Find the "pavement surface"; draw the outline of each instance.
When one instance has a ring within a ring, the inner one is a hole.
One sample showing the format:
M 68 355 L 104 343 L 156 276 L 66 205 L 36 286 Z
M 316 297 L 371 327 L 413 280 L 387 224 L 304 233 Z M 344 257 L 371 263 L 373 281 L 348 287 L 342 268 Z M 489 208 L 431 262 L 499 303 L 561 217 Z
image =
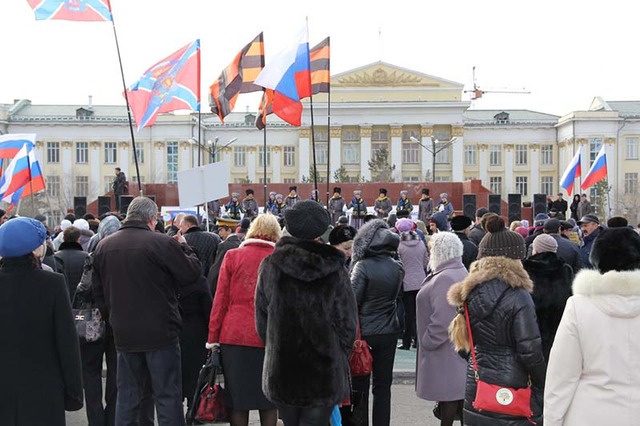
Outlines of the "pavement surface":
M 415 369 L 416 349 L 408 351 L 402 350 L 397 350 L 394 366 L 394 380 L 391 391 L 392 397 L 391 425 L 396 426 L 435 426 L 440 424 L 438 420 L 432 415 L 433 403 L 431 402 L 422 400 L 417 397 L 414 390 L 415 376 Z M 87 426 L 86 415 L 84 409 L 76 412 L 67 413 L 66 418 L 66 422 L 67 426 Z M 257 412 L 251 412 L 249 425 L 254 426 L 260 425 L 258 414 Z M 369 402 L 371 409 L 372 399 L 372 395 Z

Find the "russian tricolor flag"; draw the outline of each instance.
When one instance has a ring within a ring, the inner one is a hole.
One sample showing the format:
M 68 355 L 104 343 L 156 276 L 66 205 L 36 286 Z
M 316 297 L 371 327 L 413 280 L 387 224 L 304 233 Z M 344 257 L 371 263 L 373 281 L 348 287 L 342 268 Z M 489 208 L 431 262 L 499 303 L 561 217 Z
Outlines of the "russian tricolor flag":
M 581 187 L 583 191 L 587 189 L 602 180 L 607 178 L 607 165 L 605 149 L 605 145 L 603 144 L 598 154 L 587 175 L 583 181 Z
M 293 126 L 300 126 L 303 107 L 300 100 L 311 96 L 311 78 L 308 33 L 306 24 L 292 40 L 296 41 L 290 46 L 276 55 L 265 66 L 256 79 L 254 84 L 273 90 L 272 112 Z
M 566 190 L 569 195 L 572 195 L 575 181 L 576 178 L 581 175 L 581 157 L 580 150 L 578 150 L 565 171 L 562 176 L 560 181 L 560 185 Z
M 32 148 L 35 144 L 36 134 L 6 134 L 4 135 L 0 135 L 0 159 L 10 158 L 14 158 L 16 155 L 25 144 Z

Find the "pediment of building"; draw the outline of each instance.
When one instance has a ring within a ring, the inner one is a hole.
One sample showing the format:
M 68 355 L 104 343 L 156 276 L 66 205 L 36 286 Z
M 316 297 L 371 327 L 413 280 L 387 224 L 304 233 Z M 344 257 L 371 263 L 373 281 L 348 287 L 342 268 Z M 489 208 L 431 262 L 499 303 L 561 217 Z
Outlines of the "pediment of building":
M 397 66 L 380 61 L 351 70 L 332 76 L 332 87 L 350 88 L 383 87 L 396 87 L 449 88 L 462 88 L 463 84 Z

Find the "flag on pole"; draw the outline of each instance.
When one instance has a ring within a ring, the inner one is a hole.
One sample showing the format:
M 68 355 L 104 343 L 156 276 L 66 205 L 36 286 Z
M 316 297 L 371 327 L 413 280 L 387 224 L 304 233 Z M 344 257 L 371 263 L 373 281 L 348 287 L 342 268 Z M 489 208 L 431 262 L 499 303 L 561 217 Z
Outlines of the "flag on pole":
M 0 181 L 0 196 L 2 200 L 13 204 L 17 204 L 19 200 L 39 191 L 46 189 L 44 178 L 42 171 L 36 156 L 34 147 L 25 144 L 8 166 L 5 174 Z
M 36 134 L 6 134 L 4 135 L 0 135 L 0 159 L 14 158 L 16 155 L 25 144 L 31 146 L 29 147 L 35 146 L 35 142 Z
M 312 94 L 323 93 L 328 93 L 330 86 L 330 38 L 328 37 L 310 50 L 310 64 L 311 74 Z
M 199 111 L 200 107 L 200 43 L 199 39 L 191 43 L 154 65 L 145 72 L 140 79 L 127 90 L 129 102 L 137 125 L 138 131 L 143 128 L 154 124 L 159 113 L 165 113 L 177 110 L 186 110 Z
M 569 195 L 572 195 L 575 181 L 577 177 L 581 176 L 581 157 L 580 150 L 578 150 L 569 164 L 567 168 L 563 174 L 560 180 L 560 185 L 566 190 Z
M 605 144 L 603 144 L 592 165 L 589 171 L 583 181 L 581 187 L 583 191 L 604 179 L 607 178 L 607 165 L 605 148 Z
M 56 20 L 79 21 L 112 21 L 111 9 L 109 0 L 27 0 L 30 6 L 34 11 L 36 20 Z
M 273 90 L 273 97 L 272 112 L 291 125 L 300 126 L 303 107 L 300 100 L 311 96 L 311 80 L 308 33 L 306 25 L 291 39 L 295 40 L 292 44 L 272 58 L 266 65 L 255 81 L 257 85 Z
M 254 84 L 255 80 L 264 67 L 264 51 L 263 34 L 262 32 L 257 36 L 238 53 L 233 60 L 222 72 L 219 77 L 210 87 L 210 94 L 209 101 L 212 112 L 218 115 L 221 121 L 224 122 L 224 118 L 232 111 L 235 105 L 237 98 L 240 93 L 246 93 L 263 90 L 261 87 Z
M 273 101 L 273 96 L 274 92 L 270 89 L 264 89 L 263 96 L 259 108 L 258 114 L 256 118 L 256 126 L 260 131 L 266 127 L 266 116 L 273 113 L 272 105 Z

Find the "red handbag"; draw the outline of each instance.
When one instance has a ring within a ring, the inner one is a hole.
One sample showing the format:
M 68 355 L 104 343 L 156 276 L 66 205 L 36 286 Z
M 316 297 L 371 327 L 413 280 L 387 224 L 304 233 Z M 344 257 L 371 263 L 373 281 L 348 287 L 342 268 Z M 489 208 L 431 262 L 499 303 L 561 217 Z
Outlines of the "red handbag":
M 478 369 L 467 304 L 465 302 L 465 316 L 474 372 L 477 386 L 476 395 L 472 405 L 476 410 L 527 418 L 531 423 L 535 424 L 531 418 L 533 414 L 531 407 L 531 385 L 530 380 L 528 387 L 518 389 L 487 383 L 479 379 Z
M 373 358 L 370 351 L 370 348 L 366 341 L 362 340 L 361 337 L 360 327 L 358 323 L 357 337 L 354 343 L 353 349 L 349 357 L 349 361 L 352 377 L 368 376 L 372 371 Z
M 206 386 L 202 391 L 200 400 L 197 411 L 194 419 L 201 422 L 214 423 L 229 423 L 229 416 L 226 399 L 226 392 L 220 384 L 216 383 L 215 384 Z

